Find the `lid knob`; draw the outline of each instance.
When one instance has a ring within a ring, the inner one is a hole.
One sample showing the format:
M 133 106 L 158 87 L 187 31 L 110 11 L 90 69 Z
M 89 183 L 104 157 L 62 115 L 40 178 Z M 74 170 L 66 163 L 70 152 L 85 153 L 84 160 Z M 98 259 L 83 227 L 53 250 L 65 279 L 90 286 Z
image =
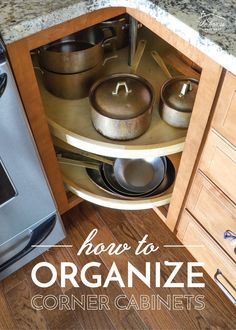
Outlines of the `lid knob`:
M 189 81 L 186 83 L 184 83 L 180 92 L 179 97 L 181 97 L 185 96 L 188 92 L 192 91 L 193 88 L 191 82 Z
M 122 87 L 122 85 L 125 89 L 125 91 L 126 95 L 127 95 L 132 92 L 132 89 L 129 89 L 126 82 L 125 81 L 122 81 L 118 82 L 114 91 L 112 91 L 112 95 L 118 95 L 120 87 Z

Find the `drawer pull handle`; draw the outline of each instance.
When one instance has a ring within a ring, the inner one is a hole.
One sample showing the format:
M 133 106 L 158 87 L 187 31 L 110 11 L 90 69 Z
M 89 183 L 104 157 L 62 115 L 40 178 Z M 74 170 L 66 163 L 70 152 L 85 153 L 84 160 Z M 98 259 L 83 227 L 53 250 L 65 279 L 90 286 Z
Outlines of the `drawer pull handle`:
M 236 289 L 232 286 L 232 284 L 226 279 L 228 278 L 225 278 L 222 272 L 218 269 L 217 270 L 214 276 L 214 279 L 217 284 L 225 294 L 230 300 L 233 304 L 236 304 L 236 298 L 233 297 L 233 296 L 228 290 L 221 282 L 218 277 L 220 275 L 231 285 L 234 290 Z
M 234 233 L 230 230 L 226 230 L 224 233 L 224 239 L 236 239 L 236 234 Z

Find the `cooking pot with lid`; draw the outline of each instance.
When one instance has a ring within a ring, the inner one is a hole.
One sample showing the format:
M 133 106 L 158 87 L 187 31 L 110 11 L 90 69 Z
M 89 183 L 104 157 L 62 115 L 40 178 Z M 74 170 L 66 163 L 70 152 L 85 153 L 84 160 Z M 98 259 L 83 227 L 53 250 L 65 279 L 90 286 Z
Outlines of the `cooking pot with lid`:
M 151 117 L 154 101 L 154 93 L 153 88 L 148 81 L 138 75 L 125 73 L 110 75 L 101 79 L 94 84 L 90 91 L 89 99 L 91 107 L 91 119 L 96 130 L 103 135 L 111 139 L 120 140 L 128 140 L 133 139 L 143 134 L 148 128 L 151 122 Z
M 160 99 L 160 113 L 163 120 L 170 125 L 174 127 L 183 128 L 188 128 L 194 104 L 198 86 L 198 80 L 190 77 L 182 76 L 176 77 L 172 77 L 169 71 L 161 57 L 156 51 L 152 51 L 152 55 L 155 60 L 169 79 L 163 84 L 161 88 Z
M 198 82 L 196 79 L 187 77 L 178 77 L 172 78 L 164 83 L 161 89 L 161 113 L 162 119 L 170 125 L 175 127 L 188 128 L 191 116 L 196 94 L 198 86 Z

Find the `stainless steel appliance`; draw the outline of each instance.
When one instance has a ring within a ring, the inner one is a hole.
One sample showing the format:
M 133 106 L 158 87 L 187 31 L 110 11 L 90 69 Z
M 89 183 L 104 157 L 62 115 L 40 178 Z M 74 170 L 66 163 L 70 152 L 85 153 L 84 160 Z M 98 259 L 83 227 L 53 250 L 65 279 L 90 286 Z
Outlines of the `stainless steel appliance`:
M 44 173 L 36 149 L 24 112 L 22 104 L 4 48 L 3 44 L 0 40 L 0 280 L 1 280 L 45 251 L 49 246 L 57 243 L 65 237 L 63 226 L 55 205 L 51 192 Z

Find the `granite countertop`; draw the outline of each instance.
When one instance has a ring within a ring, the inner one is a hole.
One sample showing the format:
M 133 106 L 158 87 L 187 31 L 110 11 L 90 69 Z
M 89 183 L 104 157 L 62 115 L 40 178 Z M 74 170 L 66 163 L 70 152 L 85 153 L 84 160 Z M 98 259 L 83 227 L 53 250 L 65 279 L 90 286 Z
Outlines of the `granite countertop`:
M 148 14 L 164 25 L 169 29 L 210 57 L 215 61 L 236 75 L 236 0 L 180 0 L 176 1 L 172 0 L 120 0 L 118 3 L 117 0 L 57 0 L 2 0 L 0 3 L 0 31 L 6 44 L 10 43 L 37 32 L 94 10 L 107 7 L 120 6 L 136 8 Z

